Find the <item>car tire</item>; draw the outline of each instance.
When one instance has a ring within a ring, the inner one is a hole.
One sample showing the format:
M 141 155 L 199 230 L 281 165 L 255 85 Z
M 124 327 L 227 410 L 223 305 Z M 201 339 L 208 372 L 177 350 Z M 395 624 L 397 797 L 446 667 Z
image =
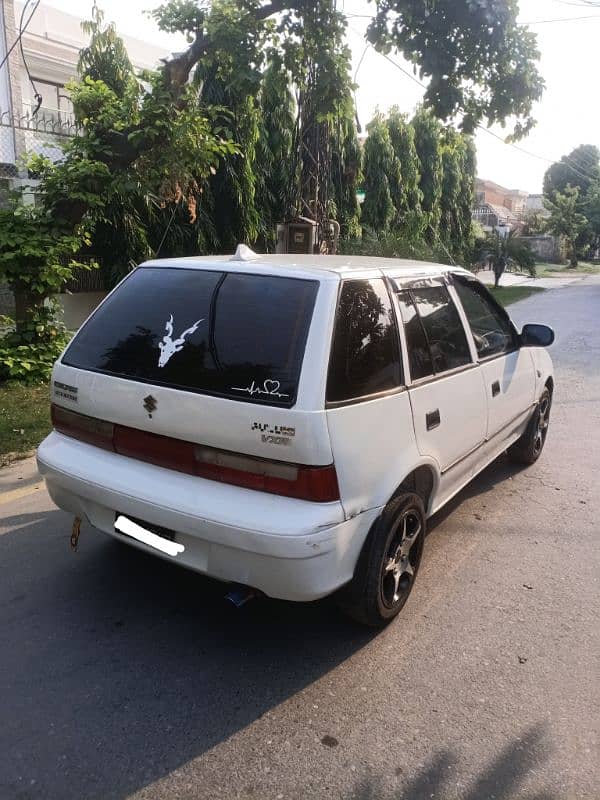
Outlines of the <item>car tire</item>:
M 357 622 L 372 627 L 383 627 L 396 617 L 406 602 L 411 591 L 420 565 L 426 531 L 426 516 L 422 500 L 417 494 L 404 493 L 391 500 L 373 526 L 362 549 L 352 581 L 339 591 L 336 598 L 340 608 Z
M 507 451 L 510 459 L 515 463 L 529 465 L 535 463 L 541 454 L 546 440 L 549 423 L 552 398 L 550 390 L 546 386 L 524 433 Z

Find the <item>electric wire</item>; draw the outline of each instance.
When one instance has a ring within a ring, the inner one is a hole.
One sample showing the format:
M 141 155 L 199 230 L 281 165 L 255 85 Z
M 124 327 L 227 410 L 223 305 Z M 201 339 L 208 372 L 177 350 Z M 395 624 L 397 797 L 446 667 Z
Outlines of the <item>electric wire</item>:
M 551 165 L 559 163 L 566 163 L 576 175 L 587 180 L 595 180 L 598 176 L 597 174 L 587 173 L 571 162 L 568 156 L 564 156 L 558 160 L 553 160 L 528 150 L 512 142 L 508 142 L 502 137 L 483 125 L 477 123 L 477 128 L 492 136 L 506 146 L 510 147 L 524 154 L 542 161 Z M 425 84 L 385 53 L 375 50 L 375 51 L 403 73 L 408 78 L 423 89 L 427 88 Z
M 21 21 L 19 34 L 0 63 L 0 70 L 7 61 L 15 47 L 19 44 L 21 39 L 27 28 L 40 3 L 40 0 L 38 0 L 24 26 L 21 26 L 25 11 L 31 0 L 27 0 L 24 6 L 21 16 Z
M 553 23 L 560 22 L 567 22 L 585 20 L 596 19 L 600 19 L 600 14 L 592 14 L 594 15 L 579 16 L 575 17 L 557 18 L 549 19 L 535 20 L 524 22 L 517 23 L 522 26 L 531 26 L 536 25 Z
M 26 0 L 22 10 L 20 19 L 18 41 L 22 59 L 28 79 L 33 89 L 36 105 L 31 115 L 35 117 L 39 110 L 43 101 L 43 96 L 39 93 L 31 75 L 24 51 L 23 44 L 23 37 L 26 27 L 23 26 L 24 15 L 31 0 Z M 28 20 L 28 25 L 36 10 L 40 4 L 40 0 L 37 1 Z

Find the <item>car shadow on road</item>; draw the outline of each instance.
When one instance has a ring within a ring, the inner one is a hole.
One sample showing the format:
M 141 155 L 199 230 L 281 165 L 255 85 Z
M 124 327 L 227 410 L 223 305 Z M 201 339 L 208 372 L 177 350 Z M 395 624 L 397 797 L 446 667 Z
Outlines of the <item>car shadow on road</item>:
M 330 671 L 371 642 L 376 633 L 359 627 L 342 617 L 331 601 L 297 604 L 268 600 L 252 603 L 238 611 L 224 601 L 224 586 L 113 541 L 85 526 L 76 555 L 68 547 L 71 517 L 57 510 L 42 514 L 24 514 L 2 522 L 18 529 L 0 536 L 2 634 L 2 725 L 0 729 L 0 796 L 8 798 L 42 797 L 79 798 L 122 798 L 158 780 L 222 742 Z M 490 490 L 512 467 L 497 461 L 434 520 L 437 527 L 462 499 Z
M 435 514 L 428 520 L 428 534 L 440 526 L 463 504 L 468 500 L 480 497 L 495 490 L 500 485 L 505 484 L 528 468 L 512 462 L 505 453 L 497 458 L 490 464 L 453 498 L 448 502 Z M 480 520 L 484 523 L 485 519 Z
M 0 536 L 0 561 L 4 575 L 0 587 L 2 619 L 0 762 L 0 797 L 5 798 L 45 797 L 76 798 L 123 798 L 158 780 L 223 741 L 340 664 L 372 639 L 375 634 L 346 621 L 329 601 L 298 605 L 268 600 L 251 603 L 239 611 L 223 601 L 224 586 L 113 541 L 87 527 L 83 529 L 77 554 L 68 552 L 70 516 L 53 510 L 42 521 L 37 514 L 18 516 L 19 531 Z
M 398 790 L 387 790 L 375 776 L 361 779 L 347 800 L 429 800 L 433 798 L 459 798 L 465 800 L 509 800 L 518 796 L 524 800 L 557 800 L 558 796 L 549 789 L 522 794 L 521 788 L 531 773 L 541 768 L 549 757 L 549 738 L 546 724 L 538 723 L 530 727 L 518 738 L 508 743 L 505 747 L 480 774 L 470 776 L 469 786 L 458 785 L 453 773 L 460 765 L 456 754 L 450 750 L 444 750 L 434 753 L 420 772 L 404 781 Z

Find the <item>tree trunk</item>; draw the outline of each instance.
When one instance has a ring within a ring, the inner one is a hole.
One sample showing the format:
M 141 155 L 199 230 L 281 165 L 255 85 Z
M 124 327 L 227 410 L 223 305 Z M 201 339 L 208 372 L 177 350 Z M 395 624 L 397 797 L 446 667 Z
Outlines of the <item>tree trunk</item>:
M 15 312 L 16 330 L 17 334 L 23 333 L 27 327 L 36 311 L 40 310 L 43 306 L 44 302 L 44 298 L 37 294 L 23 289 L 14 288 L 15 304 Z
M 569 269 L 575 269 L 578 265 L 578 261 L 575 243 L 570 241 L 570 245 L 569 249 L 570 253 L 569 260 Z

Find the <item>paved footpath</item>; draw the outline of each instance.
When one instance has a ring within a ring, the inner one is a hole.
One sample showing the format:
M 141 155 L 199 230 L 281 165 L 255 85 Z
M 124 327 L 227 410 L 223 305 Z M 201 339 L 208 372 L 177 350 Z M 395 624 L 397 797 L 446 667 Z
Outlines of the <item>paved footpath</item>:
M 515 286 L 529 286 L 546 289 L 557 289 L 580 284 L 591 284 L 600 283 L 600 275 L 588 275 L 580 273 L 566 277 L 532 278 L 525 274 L 509 272 L 505 272 L 502 276 L 500 282 L 500 286 L 504 287 Z M 482 270 L 477 273 L 478 278 L 487 285 L 494 285 L 495 279 L 493 271 L 489 270 Z
M 118 544 L 85 526 L 76 555 L 69 551 L 70 516 L 55 509 L 27 463 L 1 473 L 0 542 L 0 794 L 1 800 L 342 800 L 597 800 L 600 796 L 600 324 L 600 283 L 584 282 L 533 296 L 510 307 L 517 321 L 546 321 L 556 327 L 556 393 L 547 448 L 537 465 L 519 472 L 501 457 L 432 522 L 417 586 L 399 620 L 377 635 L 343 620 L 329 601 L 303 605 L 257 600 L 238 612 L 224 606 L 222 586 Z

